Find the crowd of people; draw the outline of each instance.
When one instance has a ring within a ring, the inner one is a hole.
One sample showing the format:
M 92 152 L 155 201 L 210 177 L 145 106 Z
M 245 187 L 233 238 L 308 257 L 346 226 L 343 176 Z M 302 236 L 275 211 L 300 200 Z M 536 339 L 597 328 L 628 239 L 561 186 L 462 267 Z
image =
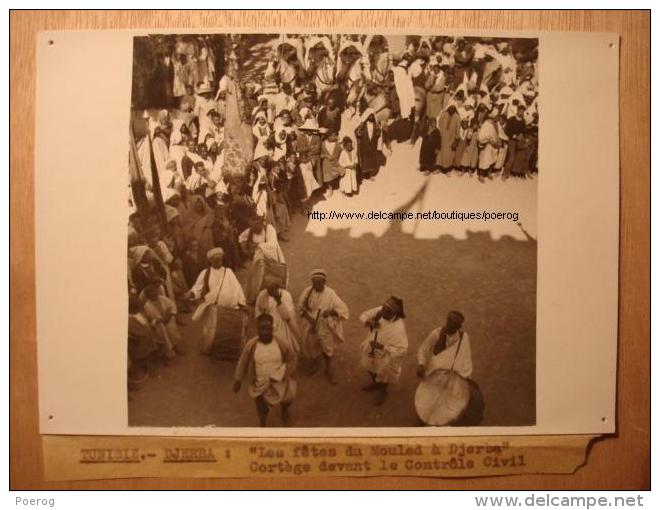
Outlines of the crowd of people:
M 475 174 L 483 183 L 494 176 L 527 178 L 536 171 L 538 131 L 536 44 L 532 41 L 444 37 L 316 36 L 281 36 L 259 69 L 258 79 L 243 80 L 237 55 L 241 42 L 234 37 L 224 73 L 215 86 L 216 69 L 210 62 L 212 51 L 203 44 L 205 59 L 178 57 L 174 88 L 179 108 L 133 116 L 133 131 L 128 252 L 129 323 L 129 388 L 134 388 L 152 372 L 155 360 L 166 365 L 185 351 L 180 328 L 188 319 L 200 323 L 199 352 L 211 353 L 230 310 L 253 317 L 259 334 L 242 345 L 236 372 L 235 392 L 247 378 L 262 426 L 271 405 L 283 403 L 283 422 L 289 422 L 288 406 L 296 392 L 292 369 L 301 358 L 312 373 L 322 366 L 330 383 L 336 383 L 332 360 L 335 349 L 343 340 L 342 323 L 350 317 L 347 306 L 326 283 L 327 273 L 319 268 L 296 302 L 288 289 L 288 268 L 280 243 L 288 240 L 291 215 L 337 193 L 346 198 L 358 193 L 366 181 L 375 179 L 397 143 L 408 143 L 419 148 L 418 171 Z M 377 403 L 385 402 L 388 385 L 397 381 L 408 349 L 402 299 L 394 296 L 359 317 L 369 331 L 362 348 L 362 365 L 372 377 L 365 390 L 377 392 Z M 469 378 L 472 370 L 469 342 L 462 330 L 463 315 L 454 311 L 443 329 L 420 348 L 420 366 L 455 364 L 461 343 L 462 375 Z

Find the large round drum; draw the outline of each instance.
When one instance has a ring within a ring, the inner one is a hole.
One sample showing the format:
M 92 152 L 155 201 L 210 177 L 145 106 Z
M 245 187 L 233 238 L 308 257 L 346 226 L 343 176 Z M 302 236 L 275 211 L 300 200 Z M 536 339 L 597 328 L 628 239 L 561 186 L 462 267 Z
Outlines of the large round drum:
M 418 415 L 426 424 L 438 426 L 450 425 L 461 417 L 467 408 L 470 400 L 470 389 L 468 381 L 454 371 L 439 369 L 428 375 L 418 386 L 415 395 L 415 407 Z
M 247 313 L 243 310 L 228 308 L 217 306 L 217 318 L 216 329 L 213 343 L 209 351 L 213 355 L 222 359 L 237 360 L 246 341 L 247 323 Z

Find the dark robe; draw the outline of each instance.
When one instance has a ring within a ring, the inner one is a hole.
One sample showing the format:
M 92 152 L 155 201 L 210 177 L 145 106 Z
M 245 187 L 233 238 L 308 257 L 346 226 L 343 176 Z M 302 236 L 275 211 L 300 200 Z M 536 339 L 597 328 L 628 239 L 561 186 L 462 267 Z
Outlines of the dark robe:
M 187 284 L 191 288 L 195 283 L 197 278 L 202 270 L 203 270 L 207 267 L 205 259 L 198 251 L 185 251 L 181 257 L 183 267 L 182 271 Z
M 249 227 L 251 219 L 254 217 L 254 206 L 249 197 L 244 194 L 232 194 L 229 201 L 228 208 L 229 216 L 237 232 L 241 232 Z
M 181 159 L 181 167 L 184 179 L 185 181 L 191 175 L 194 167 L 194 163 L 190 157 L 189 158 L 187 154 Z
M 511 162 L 510 173 L 517 176 L 524 176 L 532 170 L 533 163 L 532 158 L 536 150 L 537 140 L 535 133 L 531 130 L 527 130 L 519 136 L 513 143 L 515 146 L 514 155 Z
M 318 182 L 322 182 L 320 165 L 321 145 L 321 139 L 318 133 L 301 130 L 297 134 L 296 142 L 295 144 L 296 152 L 301 153 L 307 153 L 312 164 L 313 168 L 314 176 Z
M 465 74 L 469 72 L 474 54 L 474 49 L 471 45 L 466 45 L 461 49 L 456 51 L 454 57 L 455 57 L 454 74 L 453 83 L 458 84 L 462 83 Z
M 373 122 L 372 134 L 370 138 L 367 126 L 367 121 L 359 125 L 355 132 L 357 141 L 357 150 L 359 170 L 362 178 L 369 178 L 375 176 L 378 172 L 383 160 L 382 154 L 378 148 L 378 144 L 381 134 L 380 129 L 377 123 Z
M 322 184 L 326 184 L 331 183 L 341 177 L 341 168 L 338 163 L 339 156 L 342 149 L 340 142 L 337 141 L 333 150 L 329 152 L 324 141 L 322 142 L 321 149 Z
M 213 243 L 214 247 L 219 247 L 223 249 L 224 255 L 223 264 L 232 270 L 236 270 L 241 261 L 240 258 L 238 244 L 236 240 L 237 236 L 231 227 L 230 223 L 224 219 L 216 216 L 211 226 L 211 231 L 213 239 Z
M 446 171 L 451 169 L 454 165 L 455 153 L 458 142 L 458 136 L 460 128 L 460 118 L 458 114 L 454 112 L 444 111 L 440 116 L 438 120 L 438 127 L 441 139 L 440 150 L 437 156 L 436 161 L 437 166 Z
M 306 191 L 302 174 L 299 166 L 297 163 L 294 168 L 291 170 L 287 168 L 287 176 L 288 180 L 287 195 L 290 213 L 292 213 L 296 210 L 302 211 L 302 203 L 306 197 Z M 290 171 L 292 175 L 288 175 Z
M 425 116 L 420 119 L 418 124 L 420 133 L 422 140 L 419 162 L 420 166 L 420 171 L 432 170 L 436 164 L 436 155 L 440 145 L 440 134 L 437 128 L 435 119 Z
M 138 295 L 150 284 L 157 280 L 165 281 L 166 271 L 161 267 L 159 262 L 154 261 L 148 265 L 144 264 L 139 264 L 134 267 L 132 271 L 132 281 Z
M 505 127 L 505 134 L 509 137 L 506 161 L 504 167 L 504 175 L 509 175 L 512 173 L 520 175 L 524 175 L 525 171 L 521 171 L 523 166 L 522 160 L 526 158 L 529 159 L 530 155 L 523 154 L 521 158 L 518 154 L 519 149 L 522 149 L 524 144 L 519 144 L 517 139 L 523 137 L 526 130 L 525 120 L 517 117 L 512 117 L 507 120 Z M 518 163 L 517 164 L 514 172 L 514 162 Z

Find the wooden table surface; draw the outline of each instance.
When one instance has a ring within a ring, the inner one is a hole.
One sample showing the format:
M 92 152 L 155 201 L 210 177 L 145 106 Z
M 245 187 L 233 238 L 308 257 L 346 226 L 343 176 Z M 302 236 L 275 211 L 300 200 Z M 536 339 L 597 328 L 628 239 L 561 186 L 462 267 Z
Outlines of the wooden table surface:
M 15 489 L 248 489 L 307 488 L 380 489 L 390 488 L 411 489 L 644 489 L 650 487 L 650 11 L 240 11 L 13 11 L 10 16 L 10 361 L 10 486 Z M 620 34 L 620 141 L 621 181 L 618 400 L 617 425 L 618 435 L 595 442 L 589 453 L 587 464 L 572 475 L 535 475 L 473 479 L 403 478 L 257 479 L 142 479 L 83 482 L 44 482 L 38 421 L 34 262 L 34 194 L 33 179 L 34 149 L 35 53 L 36 34 L 39 30 L 146 28 L 265 28 L 305 26 L 354 29 L 373 28 L 473 29 L 580 31 L 616 32 Z

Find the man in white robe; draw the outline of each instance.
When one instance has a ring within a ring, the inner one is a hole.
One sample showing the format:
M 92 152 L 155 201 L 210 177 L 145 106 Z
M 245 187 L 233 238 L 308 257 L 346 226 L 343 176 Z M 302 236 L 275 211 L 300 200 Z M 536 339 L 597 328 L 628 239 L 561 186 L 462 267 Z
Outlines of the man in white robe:
M 349 318 L 349 311 L 347 306 L 339 297 L 334 290 L 326 285 L 327 275 L 326 271 L 322 269 L 316 269 L 311 274 L 312 285 L 304 289 L 298 301 L 298 308 L 302 319 L 301 332 L 303 356 L 312 362 L 312 371 L 318 369 L 321 355 L 325 364 L 325 374 L 331 384 L 335 385 L 336 381 L 332 368 L 332 359 L 336 346 L 344 341 L 343 322 Z
M 485 177 L 491 178 L 491 172 L 495 166 L 502 143 L 498 135 L 497 122 L 498 110 L 494 108 L 489 110 L 488 117 L 481 125 L 478 132 L 478 140 L 479 154 L 478 163 L 479 181 L 483 183 Z
M 158 114 L 157 121 L 153 121 L 153 119 L 149 118 L 150 137 L 153 155 L 157 170 L 160 176 L 165 170 L 166 163 L 169 159 L 169 149 L 168 144 L 165 139 L 169 140 L 169 136 L 164 134 L 168 129 L 171 124 L 170 116 L 168 110 L 161 110 Z
M 201 322 L 202 335 L 201 352 L 209 352 L 213 345 L 218 323 L 218 312 L 220 308 L 235 309 L 243 309 L 246 303 L 243 290 L 233 271 L 223 265 L 223 250 L 219 248 L 213 248 L 207 252 L 207 259 L 210 266 L 201 272 L 190 291 L 190 298 L 195 301 L 203 299 L 193 314 L 192 320 Z
M 500 81 L 511 87 L 516 82 L 517 62 L 515 58 L 511 53 L 511 49 L 508 43 L 501 43 L 500 51 L 495 53 L 495 57 L 501 65 L 502 71 Z
M 456 426 L 474 426 L 480 424 L 484 413 L 484 399 L 479 387 L 471 377 L 473 372 L 473 365 L 470 340 L 468 335 L 463 329 L 465 319 L 462 313 L 457 311 L 449 311 L 445 326 L 433 329 L 418 349 L 418 360 L 417 375 L 421 378 L 430 378 L 434 372 L 441 370 L 453 372 L 466 379 L 469 390 L 469 401 L 458 419 L 451 423 Z M 454 405 L 454 402 L 444 402 L 435 400 L 440 409 L 448 410 L 448 405 Z
M 257 319 L 258 336 L 248 340 L 242 351 L 236 367 L 233 390 L 236 394 L 240 391 L 243 379 L 248 381 L 248 393 L 255 401 L 260 426 L 264 427 L 270 410 L 270 406 L 281 405 L 282 424 L 287 427 L 290 423 L 289 408 L 296 394 L 296 382 L 293 378 L 297 359 L 294 351 L 273 334 L 273 318 L 267 314 L 262 314 Z
M 264 313 L 273 317 L 273 334 L 296 353 L 300 353 L 300 345 L 299 343 L 300 333 L 296 318 L 296 308 L 291 294 L 288 290 L 281 288 L 277 282 L 270 276 L 266 275 L 264 278 L 265 289 L 261 290 L 256 299 L 255 306 L 255 319 Z
M 213 110 L 208 113 L 208 121 L 201 123 L 200 121 L 200 129 L 198 137 L 198 144 L 205 144 L 210 140 L 221 146 L 224 142 L 225 136 L 225 131 L 224 126 L 225 120 L 222 115 L 214 110 Z
M 420 346 L 418 350 L 418 361 L 417 376 L 426 377 L 436 370 L 453 370 L 466 379 L 472 375 L 473 367 L 469 337 L 463 330 L 464 317 L 462 313 L 456 311 L 452 311 L 448 314 L 445 326 L 432 330 Z
M 269 208 L 269 195 L 267 191 L 267 179 L 266 175 L 260 176 L 258 175 L 252 187 L 252 196 L 255 206 L 255 214 L 261 218 L 266 218 Z
M 366 311 L 360 316 L 360 320 L 369 330 L 366 337 L 360 346 L 361 364 L 370 374 L 372 382 L 363 388 L 364 391 L 377 391 L 376 405 L 381 405 L 386 401 L 388 385 L 398 381 L 401 375 L 403 361 L 408 350 L 408 340 L 404 322 L 403 300 L 395 296 L 390 296 L 383 305 Z
M 277 232 L 274 226 L 266 221 L 264 217 L 258 216 L 251 222 L 251 226 L 243 231 L 239 236 L 238 241 L 240 246 L 244 253 L 252 258 L 252 264 L 249 269 L 246 285 L 247 298 L 250 304 L 254 303 L 258 294 L 262 288 L 264 276 L 266 272 L 266 259 L 282 264 L 286 262 L 277 237 Z
M 410 57 L 405 55 L 399 64 L 393 68 L 394 82 L 395 88 L 399 101 L 400 117 L 404 119 L 410 117 L 413 111 L 415 99 L 415 96 L 413 82 L 408 69 L 410 62 Z

